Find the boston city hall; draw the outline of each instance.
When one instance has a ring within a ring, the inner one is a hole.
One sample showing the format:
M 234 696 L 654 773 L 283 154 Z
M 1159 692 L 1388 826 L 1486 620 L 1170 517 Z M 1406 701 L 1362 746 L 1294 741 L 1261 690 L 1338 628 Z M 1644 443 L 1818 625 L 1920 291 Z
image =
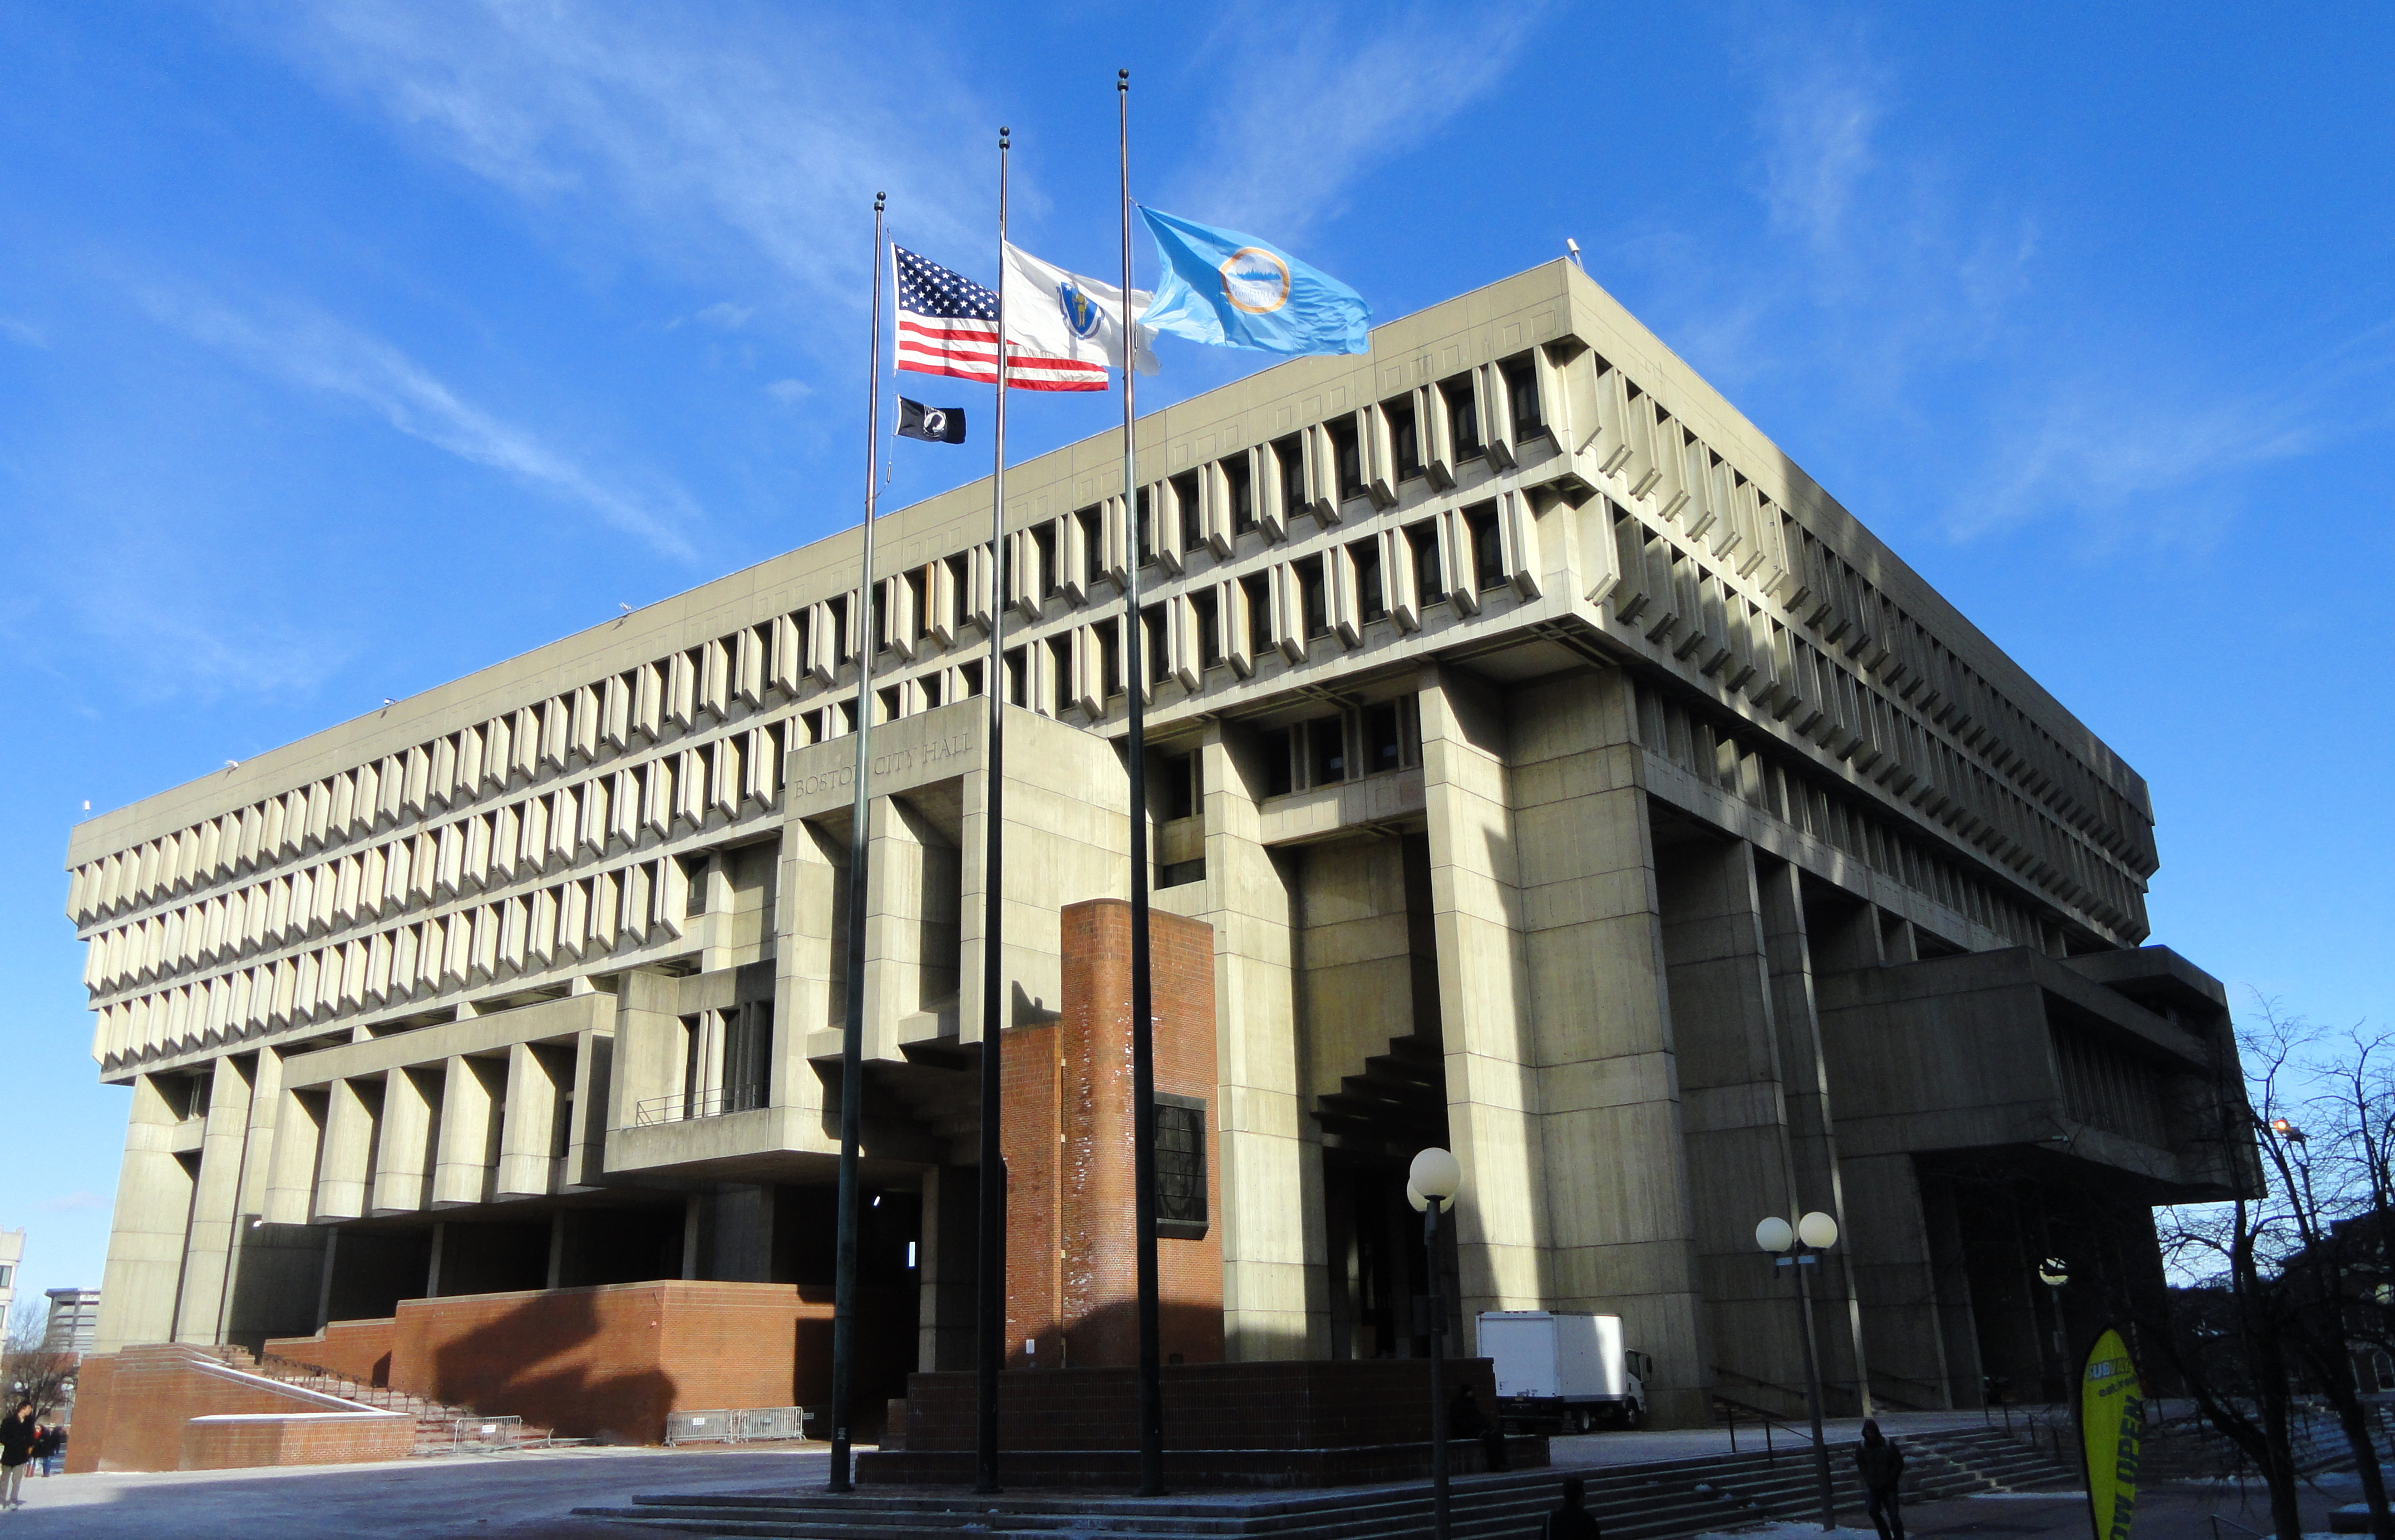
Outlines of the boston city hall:
M 1650 1362 L 1655 1420 L 1700 1422 L 1715 1395 L 1784 1413 L 1804 1403 L 1792 1289 L 1753 1239 L 1758 1219 L 1824 1210 L 1839 1221 L 1813 1300 L 1830 1410 L 1944 1408 L 2058 1384 L 2041 1258 L 2066 1258 L 2074 1338 L 2163 1283 L 2150 1208 L 2237 1191 L 2235 1054 L 2221 985 L 2146 935 L 2154 819 L 2144 780 L 1581 271 L 1557 261 L 1375 328 L 1369 355 L 1290 361 L 1144 418 L 1130 518 L 1112 432 L 1010 468 L 999 562 L 986 480 L 886 515 L 869 575 L 855 528 L 74 827 L 68 860 L 101 1080 L 131 1091 L 97 1346 L 229 1345 L 377 1373 L 571 1429 L 572 1411 L 527 1388 L 642 1376 L 670 1406 L 820 1402 L 827 1371 L 859 649 L 876 648 L 867 809 L 859 1400 L 906 1394 L 906 1375 L 973 1362 L 989 690 L 1005 692 L 1003 927 L 1011 1366 L 1118 1362 L 1130 1232 L 1116 1052 L 1128 858 L 1127 691 L 1145 694 L 1158 957 L 1159 1178 L 1167 1349 L 1179 1361 L 1403 1359 L 1426 1352 L 1423 1253 L 1404 1173 L 1416 1150 L 1449 1146 L 1465 1173 L 1443 1260 L 1467 1355 L 1477 1311 L 1532 1308 L 1614 1314 Z M 1129 678 L 1122 583 L 1138 561 L 1150 666 Z M 992 607 L 1006 613 L 1004 677 L 986 671 Z

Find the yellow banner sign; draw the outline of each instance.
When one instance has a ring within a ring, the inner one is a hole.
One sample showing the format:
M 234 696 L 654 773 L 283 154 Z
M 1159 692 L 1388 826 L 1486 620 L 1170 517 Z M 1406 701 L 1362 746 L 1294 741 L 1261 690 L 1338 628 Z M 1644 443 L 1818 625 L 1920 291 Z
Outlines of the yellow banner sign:
M 2129 1540 L 2133 1522 L 2145 1404 L 2142 1386 L 2124 1342 L 2116 1330 L 2108 1328 L 2098 1336 L 2089 1351 L 2081 1377 L 2080 1419 L 2095 1540 Z

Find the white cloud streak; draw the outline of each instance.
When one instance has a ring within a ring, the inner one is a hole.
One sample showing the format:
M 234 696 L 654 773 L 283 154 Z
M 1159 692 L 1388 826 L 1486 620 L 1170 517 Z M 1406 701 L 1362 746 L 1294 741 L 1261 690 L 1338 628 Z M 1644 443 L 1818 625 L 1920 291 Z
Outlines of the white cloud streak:
M 669 265 L 713 279 L 762 261 L 787 306 L 861 313 L 868 251 L 862 234 L 876 191 L 891 193 L 893 216 L 921 240 L 960 240 L 988 194 L 976 178 L 969 187 L 955 147 L 985 138 L 992 117 L 913 27 L 880 50 L 820 10 L 734 7 L 711 12 L 601 4 L 561 6 L 517 0 L 451 0 L 404 5 L 337 0 L 252 17 L 307 76 L 399 125 L 407 138 L 525 200 L 575 237 L 602 228 L 620 231 Z M 905 50 L 904 89 L 893 89 L 893 53 Z
M 1193 51 L 1220 80 L 1211 95 L 1218 104 L 1192 165 L 1211 168 L 1170 178 L 1165 189 L 1174 213 L 1236 226 L 1270 240 L 1290 240 L 1344 210 L 1347 192 L 1359 178 L 1425 141 L 1497 85 L 1511 69 L 1542 16 L 1540 5 L 1521 5 L 1477 17 L 1421 4 L 1347 13 L 1334 7 L 1295 8 L 1246 0 L 1224 13 L 1206 46 Z
M 688 560 L 696 555 L 682 530 L 696 513 L 682 494 L 643 498 L 606 482 L 528 430 L 467 401 L 398 349 L 318 314 L 297 314 L 274 323 L 245 316 L 214 302 L 183 300 L 154 292 L 143 296 L 150 312 L 189 336 L 263 373 L 304 388 L 359 402 L 398 430 L 475 465 L 483 466 L 585 511 L 664 555 Z

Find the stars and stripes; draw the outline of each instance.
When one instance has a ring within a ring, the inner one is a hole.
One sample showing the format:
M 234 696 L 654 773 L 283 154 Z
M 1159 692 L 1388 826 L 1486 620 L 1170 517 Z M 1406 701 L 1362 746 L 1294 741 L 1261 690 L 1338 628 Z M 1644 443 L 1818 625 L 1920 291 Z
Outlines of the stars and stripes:
M 987 384 L 997 383 L 999 296 L 988 288 L 893 244 L 898 315 L 896 365 L 901 370 L 958 377 Z M 1009 353 L 1010 388 L 1048 390 L 1103 390 L 1108 388 L 1107 371 L 1102 363 L 1051 357 L 1027 351 L 1018 344 Z

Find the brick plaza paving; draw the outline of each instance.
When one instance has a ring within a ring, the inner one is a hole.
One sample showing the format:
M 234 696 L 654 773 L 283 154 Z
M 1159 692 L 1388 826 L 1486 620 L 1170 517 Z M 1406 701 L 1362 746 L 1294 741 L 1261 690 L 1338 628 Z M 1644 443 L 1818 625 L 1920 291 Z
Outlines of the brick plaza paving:
M 628 1540 L 661 1532 L 571 1516 L 575 1507 L 625 1503 L 635 1493 L 758 1491 L 820 1484 L 827 1456 L 819 1446 L 700 1450 L 592 1449 L 430 1458 L 367 1465 L 184 1473 L 112 1473 L 26 1480 L 26 1507 L 0 1517 L 0 1533 L 81 1540 L 320 1540 L 326 1536 L 405 1540 Z M 2084 1499 L 2076 1495 L 1982 1497 L 1919 1505 L 1908 1510 L 1908 1533 L 1914 1536 L 1983 1536 L 1990 1540 L 2084 1540 L 2088 1529 Z M 2176 1487 L 2150 1493 L 2139 1510 L 2140 1540 L 2212 1540 L 2212 1513 L 2252 1529 L 2268 1531 L 2267 1509 L 2258 1494 Z M 1641 1436 L 1555 1440 L 1559 1466 L 1591 1466 L 1657 1455 Z M 2329 1508 L 2360 1496 L 2349 1476 L 2305 1493 L 2306 1531 L 2325 1532 Z M 1860 1514 L 1840 1513 L 1842 1524 L 1861 1523 Z

